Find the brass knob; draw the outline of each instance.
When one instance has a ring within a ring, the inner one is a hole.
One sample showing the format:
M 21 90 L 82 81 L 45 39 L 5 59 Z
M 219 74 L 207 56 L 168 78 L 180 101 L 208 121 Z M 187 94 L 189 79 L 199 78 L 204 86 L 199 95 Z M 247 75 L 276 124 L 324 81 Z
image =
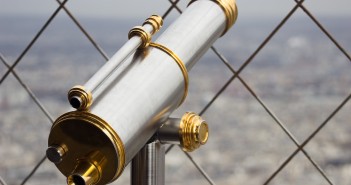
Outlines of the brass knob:
M 47 150 L 46 151 L 46 155 L 48 159 L 52 162 L 56 164 L 60 163 L 62 160 L 62 159 L 66 153 L 67 152 L 67 148 L 63 145 L 64 146 L 53 145 L 55 146 L 49 146 Z
M 188 113 L 184 114 L 181 120 L 180 127 L 180 131 L 179 129 L 180 135 L 181 145 L 184 151 L 190 152 L 198 148 L 206 143 L 208 139 L 209 133 L 208 125 L 207 125 L 206 121 L 196 114 L 192 112 L 186 112 Z

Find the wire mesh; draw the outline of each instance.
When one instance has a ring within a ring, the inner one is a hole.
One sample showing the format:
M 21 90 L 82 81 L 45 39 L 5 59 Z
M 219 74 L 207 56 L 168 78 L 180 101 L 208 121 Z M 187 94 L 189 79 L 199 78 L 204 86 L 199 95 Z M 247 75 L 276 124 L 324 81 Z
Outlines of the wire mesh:
M 245 68 L 252 62 L 266 45 L 268 45 L 271 40 L 297 11 L 301 9 L 312 21 L 330 40 L 351 63 L 351 59 L 349 54 L 317 19 L 303 4 L 305 0 L 294 0 L 295 4 L 287 14 L 263 41 L 251 55 L 244 62 L 236 71 L 231 63 L 213 46 L 210 48 L 219 59 L 231 72 L 231 76 L 219 90 L 202 108 L 199 115 L 205 115 L 207 111 L 222 95 L 235 79 L 238 79 L 243 86 L 274 121 L 294 144 L 295 144 L 296 148 L 269 176 L 262 184 L 269 184 L 292 160 L 300 151 L 319 173 L 321 178 L 328 184 L 334 184 L 331 178 L 305 149 L 306 145 L 312 140 L 349 101 L 351 94 L 346 97 L 330 114 L 314 131 L 310 133 L 308 137 L 301 144 L 298 140 L 288 128 L 276 115 L 272 110 L 246 81 L 240 75 Z M 88 32 L 72 14 L 65 5 L 68 0 L 61 1 L 57 0 L 58 6 L 57 8 L 19 56 L 11 66 L 8 61 L 1 53 L 0 58 L 2 62 L 7 68 L 6 72 L 1 76 L 0 85 L 6 80 L 9 74 L 13 75 L 50 122 L 53 123 L 53 117 L 41 102 L 40 100 L 26 83 L 24 83 L 15 70 L 16 66 L 21 62 L 23 58 L 33 46 L 44 31 L 61 10 L 64 10 L 74 24 L 78 27 L 81 32 L 106 61 L 109 58 L 107 54 Z M 214 180 L 210 178 L 203 168 L 187 153 L 185 153 L 188 158 L 200 172 L 209 184 L 215 184 Z M 167 16 L 173 11 L 182 12 L 181 8 L 178 7 L 179 0 L 169 0 L 170 6 L 163 14 L 163 18 L 167 19 Z M 20 184 L 25 184 L 32 176 L 45 160 L 44 156 Z M 166 152 L 170 152 L 174 147 L 170 145 Z M 0 183 L 4 184 L 2 179 Z

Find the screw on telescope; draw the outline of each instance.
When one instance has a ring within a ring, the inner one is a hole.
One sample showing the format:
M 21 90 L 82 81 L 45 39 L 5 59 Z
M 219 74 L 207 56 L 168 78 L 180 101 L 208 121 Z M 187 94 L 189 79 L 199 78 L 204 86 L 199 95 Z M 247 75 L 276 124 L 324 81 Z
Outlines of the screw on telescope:
M 47 150 L 46 151 L 46 155 L 48 159 L 52 162 L 56 164 L 60 163 L 66 152 L 65 147 L 59 146 L 49 146 Z
M 155 136 L 161 143 L 174 144 L 180 145 L 183 149 L 185 151 L 189 152 L 193 151 L 197 149 L 202 145 L 206 144 L 209 136 L 209 130 L 207 122 L 198 115 L 192 112 L 188 112 L 183 115 L 181 119 L 179 118 L 170 118 L 160 127 Z

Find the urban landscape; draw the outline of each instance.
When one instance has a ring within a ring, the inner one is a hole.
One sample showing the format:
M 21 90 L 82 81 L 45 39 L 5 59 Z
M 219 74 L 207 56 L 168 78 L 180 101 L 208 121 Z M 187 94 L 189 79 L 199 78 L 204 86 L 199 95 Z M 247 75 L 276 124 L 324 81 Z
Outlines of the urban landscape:
M 289 131 L 300 145 L 317 129 L 351 92 L 351 63 L 327 37 L 314 25 L 302 18 L 296 17 L 283 27 L 252 61 L 226 89 L 202 116 L 209 124 L 210 136 L 207 144 L 190 154 L 217 184 L 222 185 L 232 184 L 249 185 L 263 184 L 298 147 L 257 100 L 262 101 Z M 46 30 L 34 46 L 15 68 L 16 73 L 38 98 L 53 120 L 70 108 L 66 99 L 67 91 L 74 85 L 83 84 L 106 62 L 92 45 L 69 20 L 60 17 Z M 47 118 L 13 74 L 10 74 L 0 86 L 0 176 L 10 185 L 19 185 L 45 154 L 52 119 Z M 291 161 L 269 184 L 305 184 L 314 185 L 329 184 L 303 153 L 308 153 L 335 184 L 351 184 L 351 103 L 347 102 L 343 107 L 312 139 Z M 233 74 L 210 49 L 189 73 L 190 83 L 189 94 L 183 105 L 173 113 L 171 117 L 178 117 L 187 111 L 200 112 L 230 78 Z M 252 20 L 233 27 L 232 31 L 218 40 L 214 45 L 236 71 L 245 62 L 279 21 L 273 20 Z M 36 17 L 0 17 L 2 25 L 12 23 L 13 27 L 0 27 L 0 51 L 9 65 L 13 63 L 39 28 L 43 21 Z M 137 20 L 113 20 L 119 23 L 111 29 L 109 20 L 82 20 L 97 41 L 107 52 L 110 57 L 127 39 L 128 30 L 137 24 Z M 179 147 L 174 147 L 166 156 L 166 184 L 174 185 L 187 184 L 205 184 L 206 182 Z M 50 184 L 57 185 L 66 183 L 66 179 L 50 161 L 46 160 L 27 184 L 31 185 Z M 342 24 L 345 17 L 323 19 L 346 50 L 351 52 L 351 25 Z M 129 184 L 129 167 L 127 167 L 122 177 L 111 184 Z M 7 66 L 0 62 L 0 77 L 7 71 Z

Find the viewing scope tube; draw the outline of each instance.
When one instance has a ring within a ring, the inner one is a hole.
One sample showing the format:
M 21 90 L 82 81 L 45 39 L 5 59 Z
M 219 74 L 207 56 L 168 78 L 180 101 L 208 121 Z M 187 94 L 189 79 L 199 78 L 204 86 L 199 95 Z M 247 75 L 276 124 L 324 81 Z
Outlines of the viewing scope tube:
M 186 98 L 189 84 L 188 72 L 200 58 L 219 37 L 225 34 L 234 23 L 237 17 L 237 11 L 235 0 L 193 0 L 182 14 L 163 32 L 155 42 L 151 42 L 151 37 L 162 25 L 162 19 L 158 16 L 152 16 L 146 20 L 143 26 L 133 28 L 128 35 L 130 39 L 85 85 L 73 87 L 68 93 L 69 103 L 78 110 L 68 112 L 57 118 L 51 129 L 48 140 L 47 156 L 67 178 L 67 183 L 71 185 L 104 185 L 117 179 L 121 174 L 124 168 L 152 137 L 175 109 L 180 106 Z M 184 147 L 191 145 L 187 151 L 192 151 L 196 145 L 205 143 L 208 135 L 207 124 L 199 117 L 191 113 L 183 118 L 187 119 L 181 123 L 181 127 L 187 127 L 186 123 L 194 120 L 201 126 L 195 126 L 184 129 L 195 133 L 194 137 L 182 137 L 188 142 Z M 204 141 L 198 141 L 198 134 Z M 166 138 L 163 134 L 159 137 Z

